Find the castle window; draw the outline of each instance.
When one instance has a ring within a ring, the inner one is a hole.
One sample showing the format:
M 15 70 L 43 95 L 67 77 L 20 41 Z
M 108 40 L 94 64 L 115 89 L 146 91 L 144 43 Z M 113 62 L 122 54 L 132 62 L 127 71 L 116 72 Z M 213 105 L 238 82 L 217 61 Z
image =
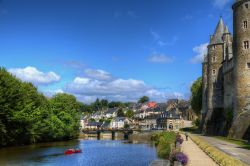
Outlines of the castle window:
M 248 28 L 248 23 L 249 22 L 245 21 L 243 22 L 243 26 L 245 29 Z
M 212 50 L 215 50 L 216 46 L 214 44 L 212 47 Z
M 244 49 L 249 49 L 249 41 L 245 41 L 243 42 L 244 44 Z
M 214 55 L 212 58 L 213 63 L 214 62 L 216 62 L 216 57 Z
M 247 63 L 247 68 L 250 69 L 250 63 Z
M 216 70 L 214 68 L 212 71 L 213 76 L 214 75 L 216 74 Z
M 248 3 L 246 3 L 245 6 L 248 10 Z

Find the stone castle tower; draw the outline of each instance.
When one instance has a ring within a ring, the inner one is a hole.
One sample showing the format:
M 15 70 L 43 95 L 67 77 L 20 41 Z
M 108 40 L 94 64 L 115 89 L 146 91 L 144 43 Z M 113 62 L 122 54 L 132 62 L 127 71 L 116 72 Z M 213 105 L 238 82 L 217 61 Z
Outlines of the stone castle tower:
M 250 42 L 250 0 L 237 0 L 233 6 L 234 20 L 234 45 L 233 43 L 234 48 L 233 52 L 235 57 L 234 76 L 234 89 L 235 95 L 234 102 L 235 100 L 234 109 L 234 115 L 235 113 L 234 122 L 232 128 L 231 133 L 230 133 L 232 137 L 243 137 L 244 133 L 248 130 L 250 123 Z
M 202 95 L 202 129 L 204 133 L 213 134 L 229 135 L 235 138 L 245 138 L 249 139 L 250 135 L 250 56 L 250 0 L 236 0 L 233 6 L 234 18 L 234 33 L 233 38 L 229 31 L 227 26 L 226 26 L 221 17 L 214 33 L 210 38 L 210 42 L 208 46 L 208 53 L 204 60 L 202 67 L 202 88 L 203 86 Z

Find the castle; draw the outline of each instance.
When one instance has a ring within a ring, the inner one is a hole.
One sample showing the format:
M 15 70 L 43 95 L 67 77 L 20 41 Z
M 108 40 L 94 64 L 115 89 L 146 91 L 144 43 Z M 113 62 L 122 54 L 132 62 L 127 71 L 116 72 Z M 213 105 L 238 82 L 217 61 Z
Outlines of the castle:
M 203 133 L 210 134 L 215 134 L 228 136 L 234 138 L 242 138 L 250 140 L 250 0 L 236 0 L 232 6 L 233 12 L 233 36 L 231 34 L 221 18 L 216 28 L 214 35 L 210 35 L 210 42 L 208 46 L 208 52 L 204 59 L 202 66 L 202 112 L 201 110 L 202 117 L 201 126 Z

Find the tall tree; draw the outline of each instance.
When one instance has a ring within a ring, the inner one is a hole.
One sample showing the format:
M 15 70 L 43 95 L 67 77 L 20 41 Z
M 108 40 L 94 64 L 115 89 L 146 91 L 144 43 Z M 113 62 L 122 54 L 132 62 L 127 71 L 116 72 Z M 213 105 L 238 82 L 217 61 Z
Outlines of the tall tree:
M 23 82 L 13 76 L 4 69 L 0 67 L 0 146 L 17 145 L 27 144 L 46 141 L 51 141 L 69 139 L 76 138 L 79 132 L 79 111 L 80 105 L 72 95 L 62 94 L 55 95 L 52 99 L 48 100 L 43 94 L 39 93 L 35 87 L 30 83 Z
M 125 117 L 125 115 L 122 109 L 120 109 L 122 108 L 118 109 L 117 113 L 117 117 Z
M 149 97 L 148 96 L 145 96 L 141 97 L 138 101 L 138 103 L 144 104 L 143 103 L 149 102 Z
M 192 94 L 191 99 L 191 104 L 192 108 L 197 115 L 200 115 L 200 113 L 202 106 L 202 78 L 200 77 L 192 84 L 191 91 Z
M 126 113 L 126 117 L 131 118 L 134 116 L 134 111 L 132 110 L 128 110 Z

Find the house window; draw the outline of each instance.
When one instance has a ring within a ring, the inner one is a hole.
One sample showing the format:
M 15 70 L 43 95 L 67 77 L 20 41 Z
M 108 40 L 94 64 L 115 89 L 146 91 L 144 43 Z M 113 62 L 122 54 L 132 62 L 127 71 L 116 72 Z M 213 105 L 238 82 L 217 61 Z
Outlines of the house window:
M 250 69 L 250 63 L 247 63 L 247 68 Z
M 214 75 L 216 74 L 216 70 L 214 68 L 212 71 L 213 76 Z
M 244 46 L 244 49 L 249 49 L 249 41 L 245 41 L 243 42 Z
M 248 23 L 249 22 L 245 21 L 243 23 L 243 28 L 247 29 L 248 27 Z

